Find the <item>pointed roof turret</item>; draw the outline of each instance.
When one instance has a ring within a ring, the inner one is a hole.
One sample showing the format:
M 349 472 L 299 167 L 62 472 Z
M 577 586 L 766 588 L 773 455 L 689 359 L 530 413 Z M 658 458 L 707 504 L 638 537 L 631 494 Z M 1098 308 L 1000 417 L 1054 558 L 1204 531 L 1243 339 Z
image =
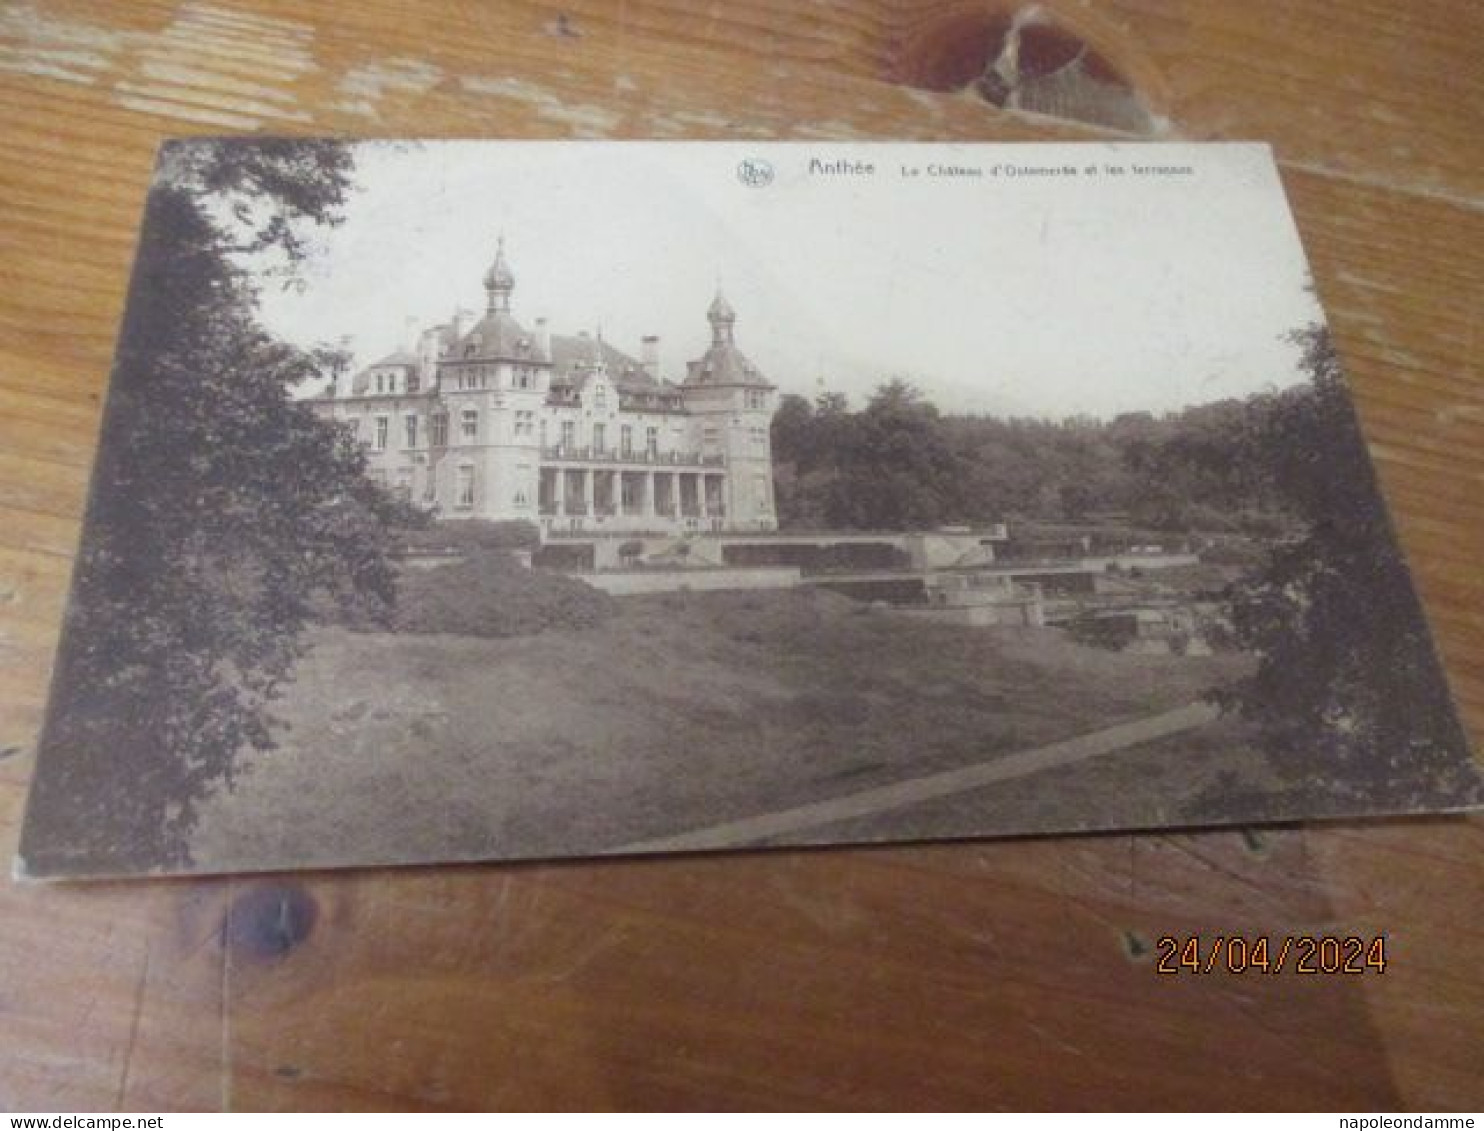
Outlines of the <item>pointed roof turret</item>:
M 708 385 L 749 386 L 767 388 L 774 387 L 736 346 L 734 340 L 736 313 L 719 288 L 706 314 L 712 328 L 712 344 L 704 356 L 688 364 L 687 385 Z
M 504 239 L 502 234 L 497 240 L 497 247 L 495 259 L 485 274 L 483 282 L 488 294 L 488 312 L 508 312 L 510 308 L 510 297 L 515 285 L 515 279 L 506 259 L 504 249 Z
M 722 345 L 731 343 L 736 316 L 735 312 L 719 287 L 706 315 L 712 327 L 713 345 Z
M 496 257 L 482 279 L 489 296 L 488 310 L 479 321 L 460 336 L 449 352 L 448 361 L 502 358 L 521 361 L 547 361 L 545 349 L 515 320 L 510 311 L 510 298 L 516 281 L 504 254 L 504 238 L 498 238 Z

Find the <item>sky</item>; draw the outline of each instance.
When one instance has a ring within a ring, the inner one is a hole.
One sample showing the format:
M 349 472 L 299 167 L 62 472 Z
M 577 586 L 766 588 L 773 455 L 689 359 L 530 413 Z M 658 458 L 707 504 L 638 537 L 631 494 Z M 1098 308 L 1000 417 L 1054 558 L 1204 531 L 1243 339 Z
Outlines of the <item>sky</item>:
M 302 345 L 348 341 L 360 366 L 413 341 L 416 329 L 446 320 L 458 306 L 484 311 L 482 280 L 501 234 L 516 281 L 512 311 L 526 327 L 544 315 L 555 333 L 595 332 L 635 356 L 643 334 L 659 334 L 662 374 L 678 381 L 710 342 L 705 312 L 719 285 L 737 312 L 736 343 L 784 393 L 844 392 L 859 407 L 879 383 L 898 375 L 918 385 L 942 410 L 1054 417 L 1169 410 L 1295 383 L 1298 351 L 1283 335 L 1319 317 L 1299 240 L 1268 150 L 1261 145 L 885 145 L 861 144 L 490 142 L 358 143 L 356 180 L 343 225 L 320 234 L 295 290 L 264 286 L 261 316 L 268 328 Z M 767 163 L 768 184 L 744 183 L 742 162 Z M 942 175 L 945 168 L 979 169 L 980 176 Z

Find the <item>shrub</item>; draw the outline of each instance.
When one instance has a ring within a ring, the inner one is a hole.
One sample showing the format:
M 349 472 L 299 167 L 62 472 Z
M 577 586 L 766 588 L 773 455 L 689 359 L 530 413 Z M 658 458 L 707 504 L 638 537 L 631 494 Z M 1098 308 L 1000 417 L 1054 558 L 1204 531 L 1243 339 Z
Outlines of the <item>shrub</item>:
M 539 546 L 533 553 L 532 560 L 536 566 L 558 571 L 591 571 L 595 569 L 595 546 L 591 543 L 571 543 L 554 542 Z
M 396 606 L 390 618 L 393 630 L 408 633 L 445 633 L 484 637 L 506 637 L 536 634 L 549 629 L 587 629 L 603 624 L 617 608 L 613 597 L 567 576 L 523 568 L 507 550 L 483 549 L 473 551 L 462 561 L 428 570 L 408 570 L 399 580 Z
M 533 524 L 525 521 L 493 521 L 469 519 L 452 521 L 433 521 L 419 528 L 405 528 L 394 533 L 394 543 L 413 552 L 422 552 L 456 550 L 462 551 L 535 549 L 540 543 L 539 529 Z

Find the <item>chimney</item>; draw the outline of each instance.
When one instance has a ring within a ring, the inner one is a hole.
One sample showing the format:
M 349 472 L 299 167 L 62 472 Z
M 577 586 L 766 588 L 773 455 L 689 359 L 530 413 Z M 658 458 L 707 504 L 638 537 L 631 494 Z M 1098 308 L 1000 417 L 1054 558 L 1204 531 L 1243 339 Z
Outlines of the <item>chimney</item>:
M 440 329 L 435 327 L 423 331 L 418 340 L 417 355 L 419 359 L 419 375 L 425 387 L 431 387 L 435 374 L 439 351 Z
M 550 359 L 550 336 L 546 317 L 539 317 L 535 320 L 534 333 L 534 343 L 537 351 L 541 357 Z
M 659 339 L 657 335 L 650 334 L 643 337 L 641 344 L 641 367 L 648 376 L 655 380 L 659 379 Z
M 339 398 L 353 395 L 353 379 L 355 375 L 352 339 L 349 335 L 342 335 L 337 342 L 337 348 L 343 356 L 343 362 L 335 367 L 331 388 L 333 396 Z

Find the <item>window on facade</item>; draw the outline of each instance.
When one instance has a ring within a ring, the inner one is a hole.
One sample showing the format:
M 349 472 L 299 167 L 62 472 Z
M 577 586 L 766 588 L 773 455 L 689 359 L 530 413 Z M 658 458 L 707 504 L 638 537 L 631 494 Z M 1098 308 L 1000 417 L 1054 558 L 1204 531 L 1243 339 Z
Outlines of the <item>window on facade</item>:
M 708 447 L 713 446 L 717 443 L 719 436 L 719 431 L 716 425 L 707 424 L 703 430 L 703 442 Z
M 539 444 L 542 449 L 546 448 L 548 441 L 548 432 L 546 419 L 542 419 L 539 423 Z
M 474 503 L 474 470 L 472 466 L 465 465 L 457 468 L 456 489 L 456 506 L 463 508 L 471 508 Z
M 600 452 L 605 450 L 605 425 L 601 423 L 594 423 L 592 431 L 592 441 L 594 450 Z
M 384 451 L 387 445 L 389 426 L 389 418 L 385 416 L 377 416 L 375 420 L 375 426 L 373 447 L 375 451 Z
M 628 455 L 632 453 L 633 449 L 633 429 L 631 425 L 622 425 L 620 431 L 620 436 L 621 450 L 624 455 Z
M 646 450 L 648 454 L 653 455 L 658 454 L 659 446 L 659 427 L 651 426 L 646 429 Z
M 407 392 L 417 392 L 420 388 L 420 379 L 417 373 L 409 372 L 407 379 Z
M 418 417 L 414 414 L 409 414 L 404 417 L 405 447 L 409 449 L 417 448 L 418 432 Z
M 758 474 L 755 478 L 755 494 L 760 512 L 766 512 L 770 510 L 770 495 L 768 487 L 768 479 L 766 475 Z
M 576 425 L 574 421 L 563 421 L 561 424 L 561 445 L 563 449 L 569 449 L 575 446 L 576 430 Z
M 513 500 L 515 506 L 522 508 L 529 506 L 528 484 L 531 478 L 531 467 L 526 464 L 519 464 L 517 468 L 516 482 Z
M 750 389 L 745 391 L 745 404 L 747 409 L 752 410 L 763 410 L 766 406 L 766 391 L 757 389 Z
M 599 385 L 595 391 L 595 408 L 600 411 L 606 410 L 606 386 Z
M 446 413 L 437 413 L 431 417 L 430 429 L 432 446 L 443 447 L 447 445 L 448 433 L 448 418 Z
M 461 435 L 463 440 L 472 442 L 476 440 L 478 435 L 478 412 L 474 409 L 464 409 L 461 414 Z
M 433 503 L 436 499 L 436 476 L 432 467 L 428 467 L 425 479 L 423 499 L 427 503 Z
M 528 410 L 518 410 L 515 414 L 515 420 L 514 431 L 516 436 L 530 436 L 534 430 L 534 411 Z
M 520 389 L 528 389 L 532 387 L 532 373 L 530 369 L 523 367 L 516 369 L 515 382 L 516 387 Z

